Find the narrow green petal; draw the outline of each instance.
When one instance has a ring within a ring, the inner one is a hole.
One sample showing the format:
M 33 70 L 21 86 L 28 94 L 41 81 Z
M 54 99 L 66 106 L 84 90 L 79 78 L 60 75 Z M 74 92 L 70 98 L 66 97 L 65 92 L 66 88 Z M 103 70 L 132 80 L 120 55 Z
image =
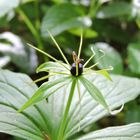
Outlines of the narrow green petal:
M 109 108 L 105 100 L 105 99 L 99 89 L 93 84 L 88 80 L 82 76 L 80 76 L 79 79 L 85 88 L 96 101 L 101 104 L 104 108 L 108 110 L 108 112 L 110 112 Z
M 95 71 L 93 71 L 102 75 L 109 80 L 112 81 L 112 77 L 111 79 L 110 74 L 105 70 L 104 69 Z
M 70 75 L 69 77 L 63 77 L 52 82 L 53 81 L 49 82 L 49 81 L 41 85 L 39 88 L 31 98 L 17 111 L 20 112 L 24 110 L 30 106 L 35 104 L 42 100 L 47 98 L 52 94 L 54 93 L 59 89 L 67 84 L 71 79 Z

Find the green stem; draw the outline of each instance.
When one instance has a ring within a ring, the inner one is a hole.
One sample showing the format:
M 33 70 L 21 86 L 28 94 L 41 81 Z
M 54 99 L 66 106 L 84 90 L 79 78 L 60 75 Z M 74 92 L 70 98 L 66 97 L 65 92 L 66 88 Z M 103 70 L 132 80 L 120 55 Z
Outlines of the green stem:
M 35 0 L 34 2 L 34 6 L 36 18 L 36 28 L 39 32 L 40 27 L 40 23 L 39 14 L 39 0 Z
M 99 1 L 97 0 L 91 0 L 91 2 L 89 10 L 88 16 L 91 17 L 95 18 L 97 10 L 98 10 L 101 5 Z
M 38 33 L 38 32 L 30 20 L 26 15 L 22 9 L 18 7 L 16 10 L 23 19 L 25 23 L 35 38 L 38 44 L 38 48 L 43 49 L 43 45 L 39 34 Z
M 71 104 L 75 89 L 77 79 L 76 81 L 76 78 L 74 78 L 72 82 L 70 93 L 68 99 L 68 100 L 64 114 L 64 115 L 61 122 L 59 131 L 58 135 L 57 140 L 63 140 L 64 138 L 64 134 L 66 126 L 68 114 L 70 109 Z

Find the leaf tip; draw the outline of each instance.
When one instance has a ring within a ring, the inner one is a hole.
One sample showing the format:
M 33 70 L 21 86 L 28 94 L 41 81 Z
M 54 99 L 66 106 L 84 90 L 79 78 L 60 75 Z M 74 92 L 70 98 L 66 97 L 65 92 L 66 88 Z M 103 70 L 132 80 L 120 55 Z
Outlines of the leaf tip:
M 115 115 L 119 113 L 123 110 L 124 106 L 124 104 L 122 104 L 120 108 L 120 109 L 115 110 L 111 111 L 113 110 L 109 110 L 109 112 L 111 115 Z

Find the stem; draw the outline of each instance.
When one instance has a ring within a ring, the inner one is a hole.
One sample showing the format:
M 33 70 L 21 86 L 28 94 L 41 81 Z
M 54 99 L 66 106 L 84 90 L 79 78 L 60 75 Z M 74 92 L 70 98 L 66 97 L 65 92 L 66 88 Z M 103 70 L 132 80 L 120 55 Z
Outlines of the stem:
M 38 48 L 43 49 L 43 45 L 39 34 L 38 33 L 37 29 L 36 29 L 30 20 L 21 8 L 18 7 L 16 10 L 23 19 L 25 23 L 35 38 L 38 44 Z
M 34 6 L 36 18 L 36 28 L 39 32 L 40 25 L 39 14 L 39 0 L 35 0 L 34 2 Z
M 95 18 L 96 13 L 99 8 L 101 5 L 99 1 L 97 0 L 91 0 L 91 2 L 89 10 L 88 16 L 91 17 Z
M 68 99 L 68 100 L 64 114 L 64 115 L 61 122 L 60 127 L 58 134 L 57 140 L 63 140 L 64 138 L 64 134 L 66 126 L 68 114 L 70 109 L 70 107 L 74 93 L 76 84 L 76 80 L 77 81 L 75 77 L 72 82 L 70 93 Z

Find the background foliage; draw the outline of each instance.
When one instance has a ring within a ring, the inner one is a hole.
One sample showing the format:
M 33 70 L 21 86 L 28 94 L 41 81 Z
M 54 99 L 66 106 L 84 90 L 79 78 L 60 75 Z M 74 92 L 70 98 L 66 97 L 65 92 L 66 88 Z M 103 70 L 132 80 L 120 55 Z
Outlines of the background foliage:
M 5 0 L 1 0 L 0 3 L 0 67 L 12 70 L 12 71 L 28 73 L 35 80 L 39 75 L 35 75 L 35 70 L 38 64 L 50 60 L 40 54 L 36 54 L 34 50 L 30 48 L 26 45 L 27 42 L 34 45 L 60 59 L 62 59 L 48 35 L 47 29 L 53 34 L 67 56 L 70 62 L 72 63 L 72 58 L 71 53 L 78 50 L 79 40 L 81 28 L 84 28 L 84 41 L 82 53 L 82 57 L 85 61 L 91 55 L 90 48 L 92 46 L 96 49 L 101 49 L 105 51 L 106 55 L 100 62 L 99 68 L 103 68 L 112 65 L 115 69 L 111 72 L 118 75 L 123 75 L 140 78 L 140 2 L 137 0 L 70 0 L 72 1 L 64 0 L 11 0 L 7 3 Z M 130 101 L 125 107 L 123 112 L 114 117 L 107 117 L 101 120 L 86 130 L 88 131 L 97 128 L 102 128 L 107 126 L 123 124 L 128 124 L 131 122 L 139 122 L 140 120 L 139 116 L 140 112 L 139 106 L 140 102 L 139 96 L 135 101 Z M 96 56 L 92 63 L 97 61 L 97 57 L 100 55 L 97 50 Z

